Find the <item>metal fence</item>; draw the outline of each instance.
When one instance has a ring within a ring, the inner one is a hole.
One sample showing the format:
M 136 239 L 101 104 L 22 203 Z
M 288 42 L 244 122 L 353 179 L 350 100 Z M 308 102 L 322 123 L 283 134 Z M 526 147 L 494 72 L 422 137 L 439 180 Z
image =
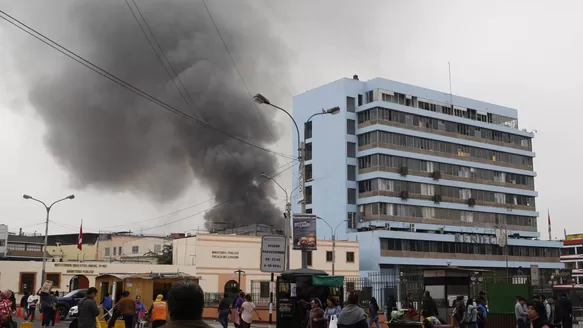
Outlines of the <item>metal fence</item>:
M 206 293 L 205 291 L 204 297 L 205 307 L 217 307 L 222 299 L 224 294 L 222 293 Z M 250 293 L 251 297 L 253 301 L 257 307 L 269 307 L 269 297 L 264 298 L 259 294 Z M 229 298 L 229 302 L 230 304 L 233 300 Z
M 421 298 L 423 291 L 423 274 L 418 272 L 401 273 L 389 272 L 376 272 L 370 273 L 365 277 L 353 278 L 346 278 L 344 284 L 345 300 L 349 293 L 354 292 L 358 292 L 360 305 L 367 308 L 370 301 L 373 296 L 377 301 L 380 307 L 384 307 L 388 299 L 391 298 L 395 301 L 406 299 L 407 293 L 412 293 L 415 298 Z

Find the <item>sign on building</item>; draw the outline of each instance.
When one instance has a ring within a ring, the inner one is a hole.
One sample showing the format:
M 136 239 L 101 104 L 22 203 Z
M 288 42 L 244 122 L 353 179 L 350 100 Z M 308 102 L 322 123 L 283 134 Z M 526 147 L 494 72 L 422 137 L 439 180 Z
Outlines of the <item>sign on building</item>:
M 263 236 L 261 246 L 261 254 L 260 267 L 262 272 L 273 273 L 280 273 L 284 271 L 285 267 L 285 256 L 286 238 L 282 236 Z
M 531 280 L 531 284 L 534 286 L 538 286 L 540 283 L 540 276 L 539 269 L 538 265 L 531 265 L 530 268 Z
M 316 231 L 317 223 L 316 225 L 317 217 L 312 214 L 293 214 L 293 249 L 298 250 L 305 250 L 309 251 L 317 249 L 317 240 Z
M 496 244 L 498 239 L 494 236 L 488 235 L 466 234 L 456 234 L 455 237 L 455 242 L 458 243 L 462 243 L 483 244 Z

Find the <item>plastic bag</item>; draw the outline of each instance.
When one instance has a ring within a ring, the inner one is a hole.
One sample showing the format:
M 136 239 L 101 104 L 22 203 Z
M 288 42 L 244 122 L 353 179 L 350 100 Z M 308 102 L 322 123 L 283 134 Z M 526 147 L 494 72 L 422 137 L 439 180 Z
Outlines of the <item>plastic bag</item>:
M 335 328 L 339 327 L 337 325 L 337 317 L 336 315 L 332 315 L 330 318 L 330 321 L 329 328 Z

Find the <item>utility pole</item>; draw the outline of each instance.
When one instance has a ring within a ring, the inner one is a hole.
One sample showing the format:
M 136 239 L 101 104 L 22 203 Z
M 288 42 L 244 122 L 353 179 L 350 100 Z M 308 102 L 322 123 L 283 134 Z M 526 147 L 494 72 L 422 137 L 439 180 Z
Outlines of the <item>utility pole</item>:
M 290 259 L 291 251 L 290 253 L 291 225 L 291 200 L 289 194 L 285 188 L 274 179 L 262 172 L 262 177 L 270 180 L 276 184 L 286 195 L 286 211 L 284 215 L 284 220 L 285 224 L 284 229 L 284 236 L 286 240 L 285 253 L 285 270 L 289 270 L 290 266 Z
M 321 220 L 331 229 L 332 237 L 332 276 L 336 275 L 335 274 L 335 252 L 336 230 L 345 222 L 349 220 L 345 219 L 343 220 L 334 228 L 332 228 L 326 220 L 320 217 L 317 217 L 317 219 Z

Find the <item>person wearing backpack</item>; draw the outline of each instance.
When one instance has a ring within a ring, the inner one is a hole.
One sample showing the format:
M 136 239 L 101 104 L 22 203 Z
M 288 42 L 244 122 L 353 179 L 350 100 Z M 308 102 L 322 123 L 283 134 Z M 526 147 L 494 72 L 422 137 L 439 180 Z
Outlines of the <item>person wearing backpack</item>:
M 86 297 L 79 301 L 78 306 L 78 328 L 97 328 L 96 325 L 97 321 L 96 318 L 99 314 L 99 309 L 95 300 L 97 294 L 97 290 L 94 286 L 88 289 Z

